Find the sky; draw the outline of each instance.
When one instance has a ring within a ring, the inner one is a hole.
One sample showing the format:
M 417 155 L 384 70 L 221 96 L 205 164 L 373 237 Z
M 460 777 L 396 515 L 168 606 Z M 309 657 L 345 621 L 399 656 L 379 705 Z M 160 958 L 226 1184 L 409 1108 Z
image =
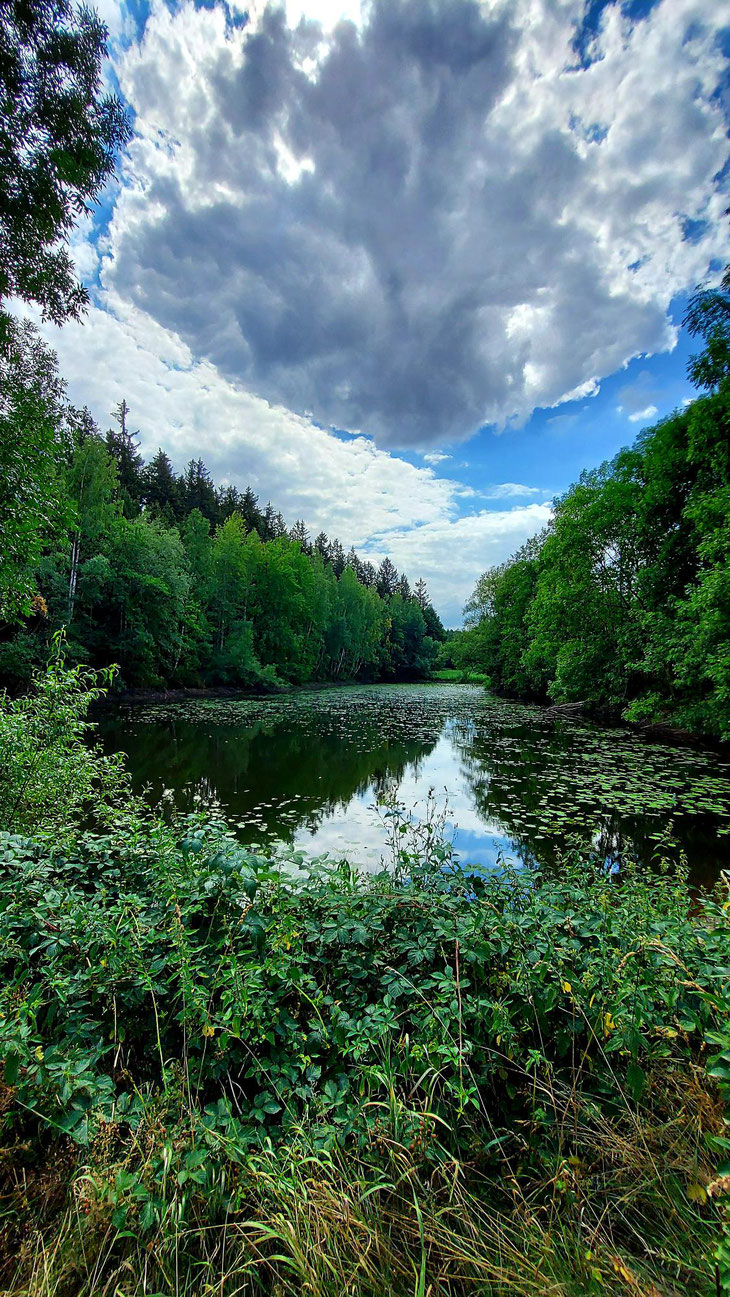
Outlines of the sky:
M 386 554 L 414 581 L 422 576 L 446 625 L 455 625 L 479 574 L 547 525 L 554 496 L 694 395 L 684 373 L 694 345 L 681 324 L 688 295 L 700 281 L 715 282 L 729 257 L 730 0 L 350 0 L 291 0 L 284 7 L 266 2 L 99 0 L 111 37 L 107 80 L 129 106 L 135 134 L 98 209 L 74 235 L 72 253 L 92 300 L 84 323 L 46 328 L 75 404 L 87 404 L 103 429 L 123 396 L 146 457 L 162 445 L 178 469 L 200 455 L 216 481 L 250 485 L 291 523 L 302 517 L 313 536 L 323 530 L 377 562 Z

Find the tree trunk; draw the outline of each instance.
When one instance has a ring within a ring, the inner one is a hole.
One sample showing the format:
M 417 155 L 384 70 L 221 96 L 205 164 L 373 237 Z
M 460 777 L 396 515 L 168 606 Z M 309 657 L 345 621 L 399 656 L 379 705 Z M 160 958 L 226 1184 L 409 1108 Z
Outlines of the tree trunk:
M 72 544 L 71 557 L 71 567 L 69 581 L 68 603 L 67 614 L 67 621 L 70 626 L 73 618 L 77 587 L 78 574 L 80 555 L 80 532 L 77 530 Z

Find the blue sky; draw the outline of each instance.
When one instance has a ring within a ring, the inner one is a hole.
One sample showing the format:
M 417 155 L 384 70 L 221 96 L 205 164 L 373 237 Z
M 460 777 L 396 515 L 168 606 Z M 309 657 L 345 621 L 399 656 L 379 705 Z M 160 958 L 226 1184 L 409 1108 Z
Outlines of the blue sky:
M 680 328 L 689 291 L 730 259 L 728 235 L 728 0 L 379 0 L 289 0 L 284 10 L 262 0 L 127 4 L 100 0 L 112 41 L 108 79 L 129 105 L 136 133 L 97 214 L 74 236 L 72 252 L 93 299 L 85 324 L 48 329 L 74 402 L 88 404 L 103 428 L 117 400 L 126 397 L 145 454 L 163 445 L 178 467 L 201 454 L 216 479 L 251 485 L 291 522 L 300 517 L 378 561 L 386 552 L 414 580 L 423 575 L 442 617 L 453 626 L 479 574 L 546 525 L 553 496 L 692 396 L 684 371 L 693 345 Z
M 500 483 L 524 484 L 538 490 L 549 499 L 562 493 L 586 470 L 611 459 L 621 448 L 632 443 L 641 430 L 681 408 L 698 394 L 686 377 L 687 361 L 700 345 L 681 325 L 687 305 L 687 294 L 673 299 L 668 314 L 678 327 L 678 341 L 671 352 L 633 358 L 623 369 L 602 379 L 596 395 L 568 402 L 555 409 L 537 409 L 523 426 L 498 433 L 486 427 L 464 446 L 452 448 L 449 458 L 439 461 L 439 472 L 483 492 Z M 526 499 L 515 492 L 513 499 Z M 414 463 L 420 458 L 410 455 Z

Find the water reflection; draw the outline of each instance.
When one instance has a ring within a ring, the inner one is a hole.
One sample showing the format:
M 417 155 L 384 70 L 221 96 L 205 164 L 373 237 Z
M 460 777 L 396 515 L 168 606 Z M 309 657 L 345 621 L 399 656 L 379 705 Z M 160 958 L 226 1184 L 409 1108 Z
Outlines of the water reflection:
M 314 854 L 344 855 L 372 868 L 379 867 L 386 851 L 386 830 L 372 807 L 388 791 L 417 812 L 431 789 L 455 822 L 454 846 L 462 860 L 486 869 L 501 862 L 554 864 L 567 842 L 577 838 L 601 858 L 617 859 L 623 852 L 649 863 L 658 854 L 687 859 L 697 882 L 715 876 L 728 862 L 730 769 L 713 754 L 649 744 L 630 734 L 583 725 L 550 723 L 540 709 L 496 701 L 475 686 L 415 685 L 326 690 L 276 699 L 222 700 L 130 709 L 103 720 L 102 739 L 107 748 L 127 751 L 136 788 L 148 787 L 153 798 L 170 788 L 179 806 L 193 806 L 195 797 L 217 798 L 247 840 L 283 840 Z

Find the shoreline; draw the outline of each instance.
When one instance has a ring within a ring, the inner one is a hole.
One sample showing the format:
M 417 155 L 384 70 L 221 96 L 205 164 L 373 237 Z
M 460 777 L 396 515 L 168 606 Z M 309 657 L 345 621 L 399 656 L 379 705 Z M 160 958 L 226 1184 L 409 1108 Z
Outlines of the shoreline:
M 635 722 L 593 713 L 587 708 L 573 704 L 549 704 L 533 699 L 516 698 L 490 690 L 479 681 L 450 680 L 422 677 L 409 679 L 364 681 L 352 680 L 333 680 L 311 681 L 270 689 L 227 686 L 174 688 L 170 689 L 149 687 L 128 689 L 111 693 L 91 704 L 91 712 L 111 710 L 119 707 L 201 700 L 271 699 L 298 694 L 347 688 L 415 684 L 439 686 L 448 685 L 479 686 L 501 702 L 532 706 L 540 711 L 545 719 L 601 726 L 609 730 L 624 730 L 648 741 L 675 747 L 686 746 L 711 752 L 721 757 L 730 757 L 730 743 L 661 722 Z

